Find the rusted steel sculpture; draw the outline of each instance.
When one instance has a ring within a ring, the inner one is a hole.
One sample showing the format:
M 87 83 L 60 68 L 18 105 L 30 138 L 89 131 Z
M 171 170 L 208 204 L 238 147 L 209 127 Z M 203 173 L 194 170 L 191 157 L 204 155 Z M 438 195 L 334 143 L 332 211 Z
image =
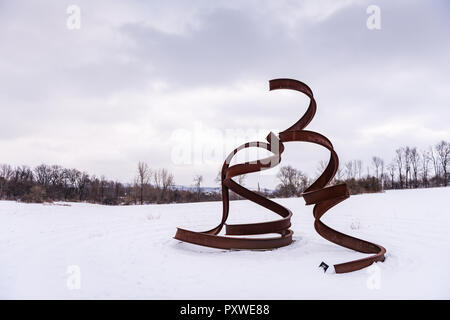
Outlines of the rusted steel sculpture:
M 377 261 L 384 261 L 386 250 L 382 246 L 341 233 L 325 225 L 320 219 L 328 210 L 349 197 L 349 191 L 346 183 L 330 186 L 326 186 L 334 177 L 338 168 L 338 157 L 331 142 L 324 136 L 318 133 L 304 129 L 314 117 L 316 110 L 316 103 L 311 89 L 305 84 L 299 81 L 291 79 L 275 79 L 270 81 L 270 90 L 283 89 L 295 90 L 303 93 L 310 98 L 310 103 L 306 112 L 294 125 L 279 133 L 278 138 L 272 131 L 266 138 L 267 142 L 251 142 L 243 144 L 236 149 L 226 158 L 221 171 L 223 212 L 220 224 L 216 227 L 210 230 L 202 232 L 196 232 L 178 228 L 176 233 L 175 239 L 199 245 L 224 249 L 271 249 L 289 245 L 292 241 L 293 232 L 290 228 L 292 212 L 279 204 L 260 195 L 236 183 L 232 178 L 244 174 L 255 172 L 274 167 L 280 162 L 284 147 L 284 143 L 293 141 L 314 143 L 327 148 L 330 152 L 330 157 L 327 167 L 317 180 L 304 191 L 302 195 L 307 205 L 314 204 L 313 213 L 315 219 L 314 226 L 317 232 L 324 238 L 339 245 L 356 251 L 373 255 L 361 259 L 334 265 L 336 273 L 343 273 L 358 270 L 368 266 Z M 229 190 L 274 212 L 281 216 L 281 219 L 267 222 L 246 224 L 225 224 L 228 216 L 229 208 Z M 251 147 L 263 148 L 273 152 L 272 156 L 252 162 L 243 163 L 230 166 L 231 160 L 238 151 Z M 218 236 L 224 225 L 226 235 L 240 236 L 247 235 L 278 233 L 280 237 L 253 238 Z

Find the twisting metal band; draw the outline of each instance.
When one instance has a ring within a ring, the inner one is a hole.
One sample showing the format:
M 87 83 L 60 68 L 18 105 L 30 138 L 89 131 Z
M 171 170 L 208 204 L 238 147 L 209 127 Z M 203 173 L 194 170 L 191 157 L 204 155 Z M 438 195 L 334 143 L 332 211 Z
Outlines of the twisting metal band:
M 304 130 L 314 117 L 316 110 L 316 103 L 311 89 L 305 84 L 299 81 L 291 79 L 275 79 L 270 81 L 270 90 L 283 89 L 295 90 L 303 93 L 310 98 L 310 104 L 304 115 L 291 127 L 279 133 L 278 138 L 272 131 L 266 138 L 267 142 L 252 142 L 243 144 L 237 148 L 226 158 L 221 171 L 223 212 L 220 224 L 216 227 L 210 230 L 202 232 L 196 232 L 178 228 L 176 233 L 175 239 L 195 244 L 222 249 L 271 249 L 289 245 L 292 241 L 293 232 L 290 228 L 292 212 L 288 209 L 275 202 L 236 183 L 232 178 L 244 174 L 255 172 L 274 167 L 280 162 L 284 147 L 284 142 L 290 142 L 294 141 L 315 143 L 324 147 L 330 151 L 330 158 L 327 166 L 323 173 L 304 191 L 302 195 L 307 205 L 314 204 L 313 213 L 315 219 L 314 226 L 317 232 L 324 238 L 339 245 L 356 251 L 373 255 L 361 259 L 334 265 L 336 273 L 343 273 L 358 270 L 368 266 L 377 261 L 384 261 L 386 250 L 382 246 L 341 233 L 325 225 L 320 219 L 328 210 L 349 197 L 349 192 L 346 184 L 327 186 L 335 175 L 339 164 L 338 157 L 331 142 L 324 136 L 316 132 Z M 229 211 L 229 190 L 278 214 L 282 219 L 267 222 L 246 224 L 226 224 Z M 230 166 L 231 160 L 238 151 L 252 147 L 263 148 L 273 152 L 272 156 L 252 162 L 247 162 Z M 234 237 L 239 236 L 276 233 L 281 236 L 273 237 L 258 238 Z M 218 236 L 224 226 L 226 236 Z

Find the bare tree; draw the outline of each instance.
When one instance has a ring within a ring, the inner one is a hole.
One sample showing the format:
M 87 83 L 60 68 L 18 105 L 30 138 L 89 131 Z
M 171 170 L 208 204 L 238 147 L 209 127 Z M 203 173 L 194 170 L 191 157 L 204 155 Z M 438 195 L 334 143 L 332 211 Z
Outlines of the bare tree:
M 281 196 L 290 197 L 300 195 L 306 188 L 308 184 L 308 179 L 306 175 L 300 171 L 290 166 L 282 166 L 276 177 L 282 182 L 278 185 L 277 189 Z
M 345 169 L 347 177 L 347 179 L 351 179 L 355 177 L 355 168 L 353 160 L 345 163 Z
M 51 178 L 52 172 L 52 171 L 51 167 L 45 164 L 41 164 L 34 169 L 35 178 L 38 183 L 39 184 L 45 188 L 49 186 Z
M 70 195 L 75 193 L 76 175 L 78 171 L 74 169 L 70 169 L 64 168 L 62 172 L 63 178 L 62 177 L 63 184 L 63 188 L 64 200 L 67 201 Z
M 411 172 L 410 157 L 411 149 L 407 146 L 408 147 L 404 148 L 404 157 L 403 157 L 405 165 L 405 184 L 406 188 L 409 188 L 410 186 L 410 170 Z
M 327 166 L 327 162 L 323 160 L 319 161 L 319 162 L 317 166 L 316 172 L 316 176 L 319 177 L 325 170 Z
M 429 152 L 430 156 L 433 166 L 435 176 L 438 181 L 440 177 L 440 166 L 438 157 L 437 153 L 432 146 L 431 148 L 430 146 L 430 150 Z
M 106 194 L 105 194 L 107 186 L 107 181 L 105 176 L 103 174 L 100 178 L 99 190 L 100 192 L 100 202 L 103 203 L 105 199 Z
M 403 188 L 403 174 L 402 176 L 403 160 L 404 156 L 403 155 L 403 148 L 400 148 L 396 150 L 396 164 L 398 171 L 399 178 L 400 188 Z
M 383 160 L 381 158 L 374 156 L 372 158 L 372 163 L 375 169 L 375 175 L 378 182 L 379 180 L 379 175 L 381 167 L 384 165 L 383 162 Z
M 197 199 L 199 202 L 200 198 L 201 188 L 201 184 L 203 181 L 203 176 L 201 175 L 196 175 L 193 180 L 194 182 L 194 186 L 196 187 L 197 195 Z
M 11 166 L 7 164 L 3 164 L 1 165 L 0 166 L 0 177 L 5 178 L 3 179 L 8 180 L 12 177 L 13 171 L 13 170 Z
M 450 157 L 450 143 L 445 141 L 442 141 L 436 145 L 436 149 L 440 165 L 442 169 L 443 175 L 444 185 L 447 186 L 448 184 L 447 168 L 449 163 Z
M 130 195 L 131 201 L 135 204 L 141 203 L 140 202 L 140 194 L 139 179 L 137 175 L 134 179 L 134 182 L 132 187 L 130 191 Z
M 394 182 L 395 172 L 396 168 L 395 163 L 390 163 L 387 168 L 388 171 L 391 178 L 391 186 L 389 187 L 394 188 Z
M 354 160 L 356 161 L 355 164 L 357 169 L 358 175 L 358 179 L 361 179 L 362 167 L 362 161 L 360 160 Z
M 412 170 L 413 176 L 413 180 L 414 188 L 417 188 L 418 186 L 418 169 L 420 158 L 420 156 L 418 152 L 416 147 L 414 147 L 410 149 L 410 154 L 409 156 Z
M 26 194 L 29 193 L 33 185 L 34 178 L 33 171 L 29 167 L 24 165 L 25 166 L 19 166 L 14 168 L 9 182 L 10 185 L 8 189 L 12 196 L 17 199 Z
M 422 152 L 422 182 L 425 187 L 428 187 L 428 177 L 429 163 L 431 159 L 429 152 L 430 151 L 424 150 Z
M 87 190 L 88 196 L 88 201 L 98 202 L 99 200 L 99 190 L 100 180 L 94 175 L 90 178 L 89 185 L 89 186 Z
M 163 201 L 165 197 L 167 190 L 174 185 L 174 181 L 173 174 L 169 173 L 166 169 L 159 169 L 153 174 L 155 185 L 156 187 L 159 192 L 159 201 Z
M 344 170 L 339 166 L 336 172 L 335 176 L 332 181 L 332 184 L 335 184 L 341 182 L 344 178 Z
M 62 173 L 63 169 L 61 166 L 57 165 L 52 165 L 50 169 L 51 170 L 50 179 L 50 184 L 53 186 L 59 186 L 62 182 Z
M 139 194 L 140 204 L 142 205 L 144 202 L 144 191 L 150 180 L 151 176 L 151 171 L 149 168 L 147 163 L 143 162 L 139 162 L 138 165 L 138 170 L 137 183 L 139 190 Z
M 0 167 L 0 199 L 2 199 L 4 195 L 7 183 L 11 178 L 13 174 L 13 170 L 10 165 L 6 164 L 2 164 Z
M 89 175 L 85 172 L 83 172 L 79 174 L 76 179 L 76 188 L 78 193 L 78 197 L 80 201 L 82 201 L 86 191 L 88 183 L 90 182 L 90 180 Z
M 115 181 L 114 184 L 114 196 L 117 203 L 119 202 L 120 195 L 123 188 L 123 187 L 121 183 L 117 181 Z

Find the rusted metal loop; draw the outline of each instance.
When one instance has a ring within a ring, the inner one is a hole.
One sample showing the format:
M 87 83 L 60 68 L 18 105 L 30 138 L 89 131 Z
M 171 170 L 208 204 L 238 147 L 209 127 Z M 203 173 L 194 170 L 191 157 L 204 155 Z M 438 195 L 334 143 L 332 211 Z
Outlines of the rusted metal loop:
M 349 197 L 349 192 L 346 184 L 327 186 L 333 180 L 339 165 L 339 160 L 331 142 L 324 136 L 316 132 L 304 130 L 314 117 L 317 106 L 311 89 L 305 84 L 297 80 L 283 78 L 269 81 L 270 90 L 283 89 L 289 89 L 301 92 L 311 98 L 308 108 L 301 118 L 289 128 L 281 132 L 277 136 L 272 132 L 266 137 L 267 142 L 252 142 L 246 143 L 233 150 L 226 159 L 222 167 L 222 196 L 223 210 L 221 222 L 213 229 L 202 232 L 196 232 L 178 228 L 175 235 L 175 239 L 209 247 L 228 249 L 271 249 L 285 246 L 291 243 L 293 233 L 290 229 L 292 212 L 283 206 L 267 198 L 236 183 L 232 178 L 244 174 L 256 172 L 275 167 L 281 160 L 281 155 L 284 150 L 284 142 L 307 142 L 317 144 L 324 147 L 330 151 L 330 159 L 323 173 L 304 191 L 302 195 L 307 205 L 314 205 L 313 214 L 315 219 L 314 226 L 316 231 L 324 238 L 338 245 L 357 251 L 373 255 L 361 259 L 334 265 L 335 271 L 339 273 L 354 271 L 368 266 L 374 262 L 384 261 L 386 250 L 382 246 L 344 234 L 325 225 L 320 219 L 328 210 Z M 229 211 L 229 190 L 276 213 L 283 218 L 266 222 L 226 225 Z M 274 155 L 256 161 L 237 164 L 230 166 L 232 159 L 239 151 L 251 147 L 263 148 L 271 151 Z M 250 238 L 233 236 L 238 235 L 273 234 L 278 233 L 279 237 Z M 227 236 L 218 236 L 224 225 Z

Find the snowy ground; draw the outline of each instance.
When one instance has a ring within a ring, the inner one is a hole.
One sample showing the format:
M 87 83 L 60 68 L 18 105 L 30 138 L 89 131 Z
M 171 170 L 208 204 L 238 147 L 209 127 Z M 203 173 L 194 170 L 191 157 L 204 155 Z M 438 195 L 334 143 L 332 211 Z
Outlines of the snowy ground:
M 343 232 L 384 245 L 388 252 L 386 261 L 371 268 L 347 274 L 323 273 L 318 267 L 321 261 L 333 264 L 364 256 L 333 244 L 316 235 L 313 226 L 312 207 L 305 207 L 303 199 L 294 198 L 277 200 L 293 211 L 293 228 L 295 241 L 291 246 L 271 251 L 228 251 L 205 248 L 180 242 L 172 238 L 177 226 L 199 230 L 207 229 L 217 224 L 221 216 L 221 202 L 209 203 L 115 207 L 74 203 L 63 205 L 24 204 L 0 200 L 0 299 L 31 298 L 90 299 L 313 299 L 450 298 L 450 188 L 395 191 L 378 194 L 353 196 L 333 209 L 323 218 L 325 222 Z M 247 201 L 233 201 L 229 222 L 255 222 L 275 218 L 273 214 Z

